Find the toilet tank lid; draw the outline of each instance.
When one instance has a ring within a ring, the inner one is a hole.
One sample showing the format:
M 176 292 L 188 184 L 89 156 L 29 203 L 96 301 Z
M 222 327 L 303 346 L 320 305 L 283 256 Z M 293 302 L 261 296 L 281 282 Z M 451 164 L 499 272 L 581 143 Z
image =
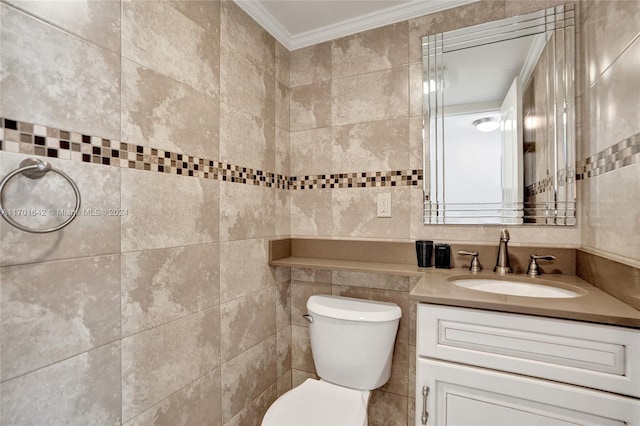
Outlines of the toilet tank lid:
M 369 322 L 379 322 L 392 321 L 400 318 L 402 314 L 400 307 L 394 303 L 376 301 L 345 297 L 338 296 L 318 295 L 313 295 L 308 300 L 306 305 L 309 312 L 328 317 L 343 320 Z

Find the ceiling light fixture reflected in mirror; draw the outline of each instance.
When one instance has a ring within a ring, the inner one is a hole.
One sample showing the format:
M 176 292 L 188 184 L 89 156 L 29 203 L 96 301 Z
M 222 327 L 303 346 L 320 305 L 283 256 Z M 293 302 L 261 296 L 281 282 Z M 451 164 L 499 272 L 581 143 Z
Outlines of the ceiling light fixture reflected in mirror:
M 500 127 L 500 123 L 496 117 L 487 117 L 475 120 L 472 124 L 475 126 L 478 131 L 485 132 L 492 132 Z

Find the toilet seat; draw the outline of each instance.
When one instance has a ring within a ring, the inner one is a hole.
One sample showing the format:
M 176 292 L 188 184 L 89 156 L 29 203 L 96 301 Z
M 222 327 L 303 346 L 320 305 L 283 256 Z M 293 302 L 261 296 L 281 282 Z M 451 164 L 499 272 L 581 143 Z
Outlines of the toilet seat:
M 321 380 L 307 379 L 303 384 L 289 391 L 276 400 L 268 410 L 263 419 L 262 426 L 367 426 L 367 406 L 369 391 L 355 390 L 332 384 Z

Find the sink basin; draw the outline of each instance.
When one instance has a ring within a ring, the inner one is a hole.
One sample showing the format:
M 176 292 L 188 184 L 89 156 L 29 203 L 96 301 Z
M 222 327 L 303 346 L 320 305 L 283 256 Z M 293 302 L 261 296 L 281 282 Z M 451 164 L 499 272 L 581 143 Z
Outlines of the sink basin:
M 523 281 L 508 279 L 504 279 L 485 277 L 452 277 L 448 280 L 457 286 L 478 291 L 500 294 L 539 298 L 572 298 L 579 297 L 583 295 L 578 288 L 567 285 L 563 285 L 536 283 L 529 280 Z M 574 287 L 575 291 L 570 288 Z

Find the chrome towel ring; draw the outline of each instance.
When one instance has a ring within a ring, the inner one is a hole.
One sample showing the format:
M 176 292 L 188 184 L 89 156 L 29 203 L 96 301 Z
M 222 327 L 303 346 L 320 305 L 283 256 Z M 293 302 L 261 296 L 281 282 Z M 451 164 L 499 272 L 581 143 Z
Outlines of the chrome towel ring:
M 81 203 L 81 196 L 78 187 L 71 177 L 59 170 L 54 168 L 48 162 L 33 158 L 29 158 L 22 161 L 19 168 L 14 170 L 5 176 L 0 183 L 0 212 L 3 218 L 11 225 L 23 231 L 33 233 L 47 233 L 56 231 L 62 229 L 74 220 L 78 214 Z M 41 229 L 35 229 L 29 228 L 15 221 L 8 213 L 3 204 L 3 192 L 7 183 L 16 175 L 21 174 L 31 179 L 41 179 L 48 171 L 53 171 L 68 181 L 75 193 L 76 201 L 74 209 L 70 217 L 60 224 L 51 228 Z

